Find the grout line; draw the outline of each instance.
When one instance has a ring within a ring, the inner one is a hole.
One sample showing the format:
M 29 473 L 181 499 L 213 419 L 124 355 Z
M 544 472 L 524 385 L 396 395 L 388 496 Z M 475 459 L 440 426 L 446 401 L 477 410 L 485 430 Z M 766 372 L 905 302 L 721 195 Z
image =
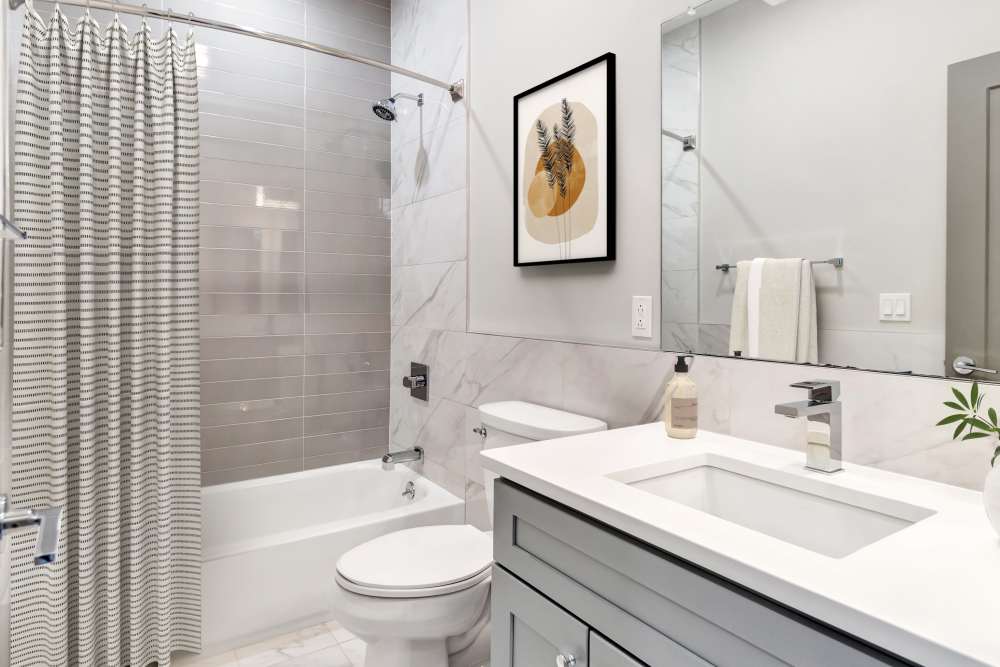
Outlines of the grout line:
M 391 9 L 374 3 L 366 2 L 362 0 L 362 4 L 366 4 L 389 12 L 389 17 L 390 25 L 383 24 L 378 22 L 330 9 L 314 7 L 314 9 L 341 17 L 369 24 L 379 28 L 383 28 L 390 33 L 389 37 L 391 43 Z
M 253 140 L 240 137 L 234 137 L 204 133 L 200 133 L 199 138 L 204 139 L 211 139 L 215 141 L 236 143 L 251 146 L 263 146 L 301 153 L 318 153 L 326 155 L 378 162 L 388 161 L 367 156 L 312 148 L 305 148 L 305 140 L 302 147 L 298 146 Z M 235 159 L 206 155 L 206 159 L 212 159 L 243 162 L 257 165 L 282 167 L 296 169 L 301 169 L 298 167 L 275 163 Z M 384 177 L 378 176 L 365 176 L 332 171 L 304 166 L 300 168 L 315 172 L 319 171 L 325 173 L 336 173 L 355 178 L 382 181 L 389 180 Z M 327 134 L 340 137 L 348 137 L 360 139 L 365 139 L 365 137 L 343 133 L 334 133 L 328 132 Z M 303 131 L 305 127 L 290 126 L 280 126 Z M 227 118 L 249 122 L 259 122 L 231 117 Z M 324 190 L 315 190 L 321 192 L 327 192 Z M 390 143 L 386 141 L 382 143 Z

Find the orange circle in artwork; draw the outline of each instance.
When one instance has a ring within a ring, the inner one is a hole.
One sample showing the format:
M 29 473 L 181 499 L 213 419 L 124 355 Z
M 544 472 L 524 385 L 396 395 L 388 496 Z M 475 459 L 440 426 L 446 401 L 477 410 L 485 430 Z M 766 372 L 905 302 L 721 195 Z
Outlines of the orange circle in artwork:
M 572 168 L 567 176 L 566 185 L 566 197 L 561 195 L 558 183 L 550 187 L 545 172 L 544 160 L 540 157 L 537 162 L 534 176 L 529 187 L 527 199 L 530 209 L 535 216 L 541 217 L 546 215 L 552 217 L 559 216 L 567 212 L 576 202 L 583 190 L 586 180 L 586 169 L 582 156 L 574 145 L 573 150 Z M 558 154 L 561 140 L 553 141 L 553 151 Z

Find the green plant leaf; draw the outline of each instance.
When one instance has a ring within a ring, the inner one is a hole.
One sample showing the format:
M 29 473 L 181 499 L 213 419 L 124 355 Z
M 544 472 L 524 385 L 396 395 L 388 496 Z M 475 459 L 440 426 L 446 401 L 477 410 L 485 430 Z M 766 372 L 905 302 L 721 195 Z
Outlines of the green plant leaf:
M 965 415 L 959 414 L 954 415 L 950 415 L 944 418 L 937 423 L 936 426 L 941 426 L 954 423 L 958 421 L 966 419 Z
M 978 412 L 985 397 L 985 393 L 981 393 L 974 409 Z
M 1000 447 L 997 447 L 991 460 L 991 468 L 993 465 L 994 467 L 997 460 L 1000 455 Z
M 945 406 L 958 411 L 963 411 L 966 409 L 957 403 L 953 401 L 947 401 L 943 403 Z
M 997 413 L 995 409 L 991 407 L 988 410 L 988 416 L 990 420 L 994 427 L 998 427 L 998 418 Z
M 962 420 L 958 425 L 954 431 L 953 436 L 953 440 L 957 440 L 963 431 L 969 426 L 969 422 L 966 420 Z
M 970 420 L 971 425 L 977 428 L 986 432 L 993 432 L 993 427 L 989 424 L 983 420 L 977 417 L 971 417 Z
M 971 432 L 962 437 L 963 441 L 990 437 L 992 435 L 991 433 L 977 432 Z
M 955 396 L 960 404 L 966 409 L 971 409 L 970 405 L 968 401 L 964 395 L 956 388 L 952 387 L 952 391 Z
M 970 393 L 970 397 L 969 401 L 972 406 L 977 406 L 979 401 L 979 394 L 980 392 L 978 382 L 974 382 L 971 389 Z

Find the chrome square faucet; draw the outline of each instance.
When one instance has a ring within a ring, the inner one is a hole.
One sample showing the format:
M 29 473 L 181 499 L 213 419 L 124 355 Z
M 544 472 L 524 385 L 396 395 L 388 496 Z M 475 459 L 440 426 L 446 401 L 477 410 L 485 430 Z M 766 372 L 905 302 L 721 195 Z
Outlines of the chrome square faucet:
M 791 418 L 805 417 L 808 421 L 820 427 L 808 429 L 806 449 L 806 468 L 826 473 L 833 473 L 842 470 L 842 405 L 839 400 L 840 390 L 840 382 L 831 380 L 815 380 L 793 383 L 790 387 L 807 389 L 809 400 L 776 404 L 774 413 Z

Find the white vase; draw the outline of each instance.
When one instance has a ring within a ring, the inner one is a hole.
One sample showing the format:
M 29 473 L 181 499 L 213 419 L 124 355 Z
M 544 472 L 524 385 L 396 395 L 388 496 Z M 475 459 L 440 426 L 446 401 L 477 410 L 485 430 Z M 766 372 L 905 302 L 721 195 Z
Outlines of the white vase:
M 995 531 L 1000 535 L 1000 460 L 997 461 L 998 465 L 991 467 L 985 482 L 983 494 L 983 499 L 986 513 Z

